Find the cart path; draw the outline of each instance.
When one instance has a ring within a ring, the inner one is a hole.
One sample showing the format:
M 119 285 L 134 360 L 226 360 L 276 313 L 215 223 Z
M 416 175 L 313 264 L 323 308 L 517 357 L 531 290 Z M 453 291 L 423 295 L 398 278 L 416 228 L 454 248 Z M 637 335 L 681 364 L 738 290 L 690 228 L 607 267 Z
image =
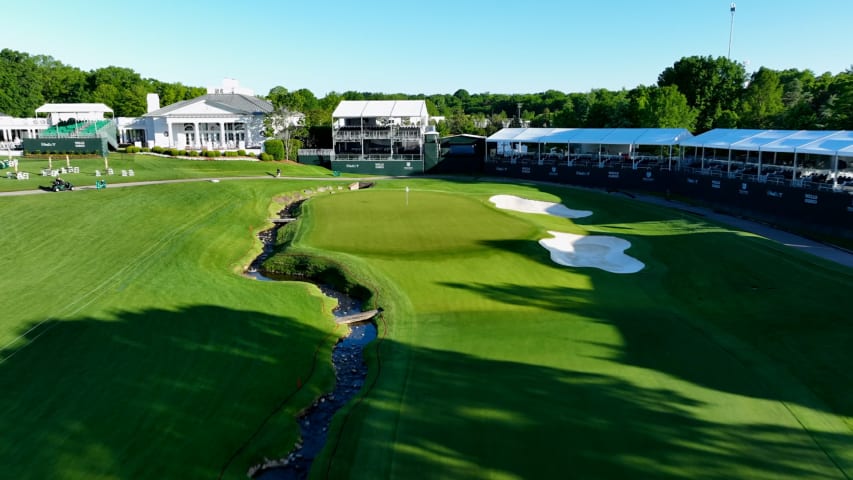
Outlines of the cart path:
M 699 215 L 719 223 L 764 237 L 786 246 L 841 265 L 853 269 L 853 253 L 837 247 L 819 242 L 757 222 L 716 212 L 709 208 L 699 207 L 650 195 L 631 193 L 635 200 L 684 211 Z M 411 177 L 393 177 L 389 176 L 373 177 L 275 177 L 268 175 L 261 176 L 231 177 L 220 177 L 162 180 L 131 182 L 109 184 L 109 188 L 118 188 L 162 184 L 265 179 L 270 181 L 285 180 L 346 182 L 367 181 Z M 50 192 L 37 189 L 20 191 L 0 192 L 0 197 L 46 194 L 61 195 L 70 192 Z M 498 177 L 482 177 L 478 180 L 500 183 L 513 183 L 509 179 Z M 534 182 L 529 183 L 548 184 L 568 188 L 585 188 L 549 182 Z M 425 176 L 420 178 L 447 179 L 452 181 L 455 177 L 445 176 Z M 96 190 L 95 185 L 75 187 L 75 190 Z

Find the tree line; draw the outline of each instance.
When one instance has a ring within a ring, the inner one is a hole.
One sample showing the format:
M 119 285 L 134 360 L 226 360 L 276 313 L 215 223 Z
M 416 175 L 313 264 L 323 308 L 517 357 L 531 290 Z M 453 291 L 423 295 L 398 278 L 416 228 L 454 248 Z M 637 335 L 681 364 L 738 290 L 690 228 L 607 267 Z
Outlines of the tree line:
M 143 78 L 136 72 L 129 68 L 110 66 L 86 72 L 78 68 L 64 64 L 50 56 L 29 54 L 4 48 L 0 53 L 0 112 L 15 117 L 33 117 L 37 108 L 46 103 L 103 103 L 113 109 L 115 116 L 135 117 L 143 115 L 147 111 L 146 98 L 147 93 L 158 93 L 162 106 L 206 94 L 206 88 L 184 86 L 180 83 L 172 83 Z
M 451 94 L 392 94 L 348 91 L 341 93 L 333 92 L 319 99 L 307 88 L 291 92 L 280 86 L 273 88 L 267 97 L 277 109 L 304 112 L 308 126 L 330 125 L 332 111 L 340 100 L 425 100 L 431 116 L 444 116 L 446 121 L 436 124 L 440 134 L 461 133 L 490 135 L 504 126 L 615 128 L 685 128 L 696 134 L 715 128 L 840 130 L 853 128 L 853 67 L 835 75 L 795 69 L 775 70 L 764 67 L 748 74 L 744 65 L 724 57 L 692 56 L 682 58 L 659 74 L 657 84 L 619 90 L 596 89 L 583 93 L 566 93 L 555 90 L 523 94 L 470 93 L 462 88 Z
M 334 109 L 341 100 L 425 100 L 430 115 L 445 117 L 436 125 L 441 134 L 460 133 L 490 135 L 504 126 L 565 127 L 603 128 L 607 127 L 684 128 L 698 134 L 713 128 L 797 129 L 853 129 L 853 67 L 835 75 L 795 69 L 775 70 L 764 67 L 748 74 L 744 65 L 723 57 L 692 56 L 679 59 L 660 73 L 656 84 L 620 90 L 595 89 L 581 93 L 565 93 L 557 90 L 520 94 L 473 93 L 460 89 L 451 94 L 395 94 L 351 91 L 331 92 L 320 98 L 308 89 L 289 90 L 282 86 L 273 87 L 265 97 L 282 116 L 297 112 L 305 115 L 301 128 L 330 126 Z M 111 66 L 86 72 L 44 55 L 33 55 L 4 48 L 0 53 L 0 112 L 17 117 L 33 116 L 36 108 L 45 103 L 101 102 L 111 107 L 116 116 L 138 116 L 146 113 L 146 93 L 158 92 L 162 106 L 203 95 L 207 89 L 143 78 L 130 68 Z

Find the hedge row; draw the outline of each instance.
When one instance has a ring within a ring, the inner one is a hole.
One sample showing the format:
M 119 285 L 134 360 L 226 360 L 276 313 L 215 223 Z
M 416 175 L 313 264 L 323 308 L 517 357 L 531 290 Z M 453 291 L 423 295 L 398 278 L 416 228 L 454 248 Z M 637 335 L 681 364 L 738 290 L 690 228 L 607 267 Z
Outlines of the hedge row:
M 167 148 L 156 146 L 151 148 L 143 147 L 129 146 L 125 148 L 125 153 L 132 153 L 149 152 L 174 156 L 183 156 L 196 157 L 201 156 L 209 158 L 224 157 L 255 157 L 254 153 L 248 153 L 244 150 L 232 151 L 202 150 L 204 151 L 190 150 L 183 150 L 172 148 Z

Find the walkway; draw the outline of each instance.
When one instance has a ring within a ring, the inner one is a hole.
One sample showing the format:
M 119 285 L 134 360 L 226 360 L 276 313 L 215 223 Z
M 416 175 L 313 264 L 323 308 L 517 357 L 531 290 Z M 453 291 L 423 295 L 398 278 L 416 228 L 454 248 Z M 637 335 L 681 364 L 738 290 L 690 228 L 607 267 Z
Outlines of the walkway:
M 744 231 L 756 234 L 787 246 L 801 251 L 839 264 L 844 266 L 853 268 L 853 253 L 837 247 L 815 241 L 757 222 L 716 212 L 708 208 L 698 207 L 649 195 L 632 193 L 636 199 L 645 202 L 697 214 L 716 222 Z
M 836 247 L 818 242 L 756 222 L 715 212 L 709 208 L 698 207 L 645 194 L 632 193 L 636 200 L 698 214 L 713 221 L 741 230 L 759 235 L 787 246 L 853 269 L 853 253 Z M 347 177 L 284 177 L 276 178 L 265 175 L 262 176 L 183 179 L 118 183 L 110 184 L 108 188 L 117 188 L 159 184 L 257 179 L 281 180 L 340 181 L 351 182 L 355 181 L 388 179 L 396 177 L 367 177 L 363 178 Z M 69 192 L 49 192 L 41 190 L 0 192 L 0 197 L 44 194 L 63 195 Z M 512 184 L 514 179 L 495 177 L 482 177 L 477 180 Z M 585 188 L 550 182 L 526 181 L 530 183 L 547 184 L 567 188 Z M 94 186 L 75 187 L 75 190 L 95 190 Z M 422 178 L 446 178 L 452 180 L 456 177 L 449 176 L 427 176 Z

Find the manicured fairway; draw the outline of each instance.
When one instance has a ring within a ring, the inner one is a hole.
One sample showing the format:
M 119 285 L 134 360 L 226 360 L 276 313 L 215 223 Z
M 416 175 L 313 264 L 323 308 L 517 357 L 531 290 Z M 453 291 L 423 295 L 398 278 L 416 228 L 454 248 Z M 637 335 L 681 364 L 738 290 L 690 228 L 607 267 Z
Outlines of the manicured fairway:
M 103 159 L 95 158 L 70 158 L 70 165 L 79 167 L 80 173 L 65 174 L 61 177 L 78 187 L 95 185 L 96 180 L 104 178 L 109 184 L 118 183 L 189 178 L 273 176 L 277 168 L 282 170 L 283 177 L 293 175 L 319 177 L 332 177 L 331 172 L 325 168 L 280 162 L 265 162 L 245 160 L 191 160 L 141 154 L 111 153 L 108 162 L 109 167 L 113 169 L 115 175 L 107 176 Z M 20 162 L 19 170 L 30 174 L 29 180 L 18 180 L 5 178 L 9 169 L 0 171 L 0 191 L 11 191 L 35 189 L 40 185 L 48 186 L 53 178 L 40 176 L 41 170 L 49 168 L 49 161 L 45 158 L 22 158 Z M 67 166 L 64 156 L 53 156 L 52 165 L 54 169 Z M 121 177 L 121 170 L 134 170 L 134 177 Z M 96 169 L 105 176 L 99 177 L 95 176 Z
M 790 251 L 765 240 L 704 223 L 701 218 L 660 209 L 595 192 L 536 187 L 407 180 L 379 183 L 379 189 L 310 200 L 296 246 L 337 252 L 351 264 L 371 269 L 382 289 L 389 331 L 378 352 L 381 373 L 367 400 L 347 415 L 334 456 L 316 468 L 334 477 L 379 478 L 841 478 L 853 474 L 853 359 L 849 310 L 843 307 L 853 284 L 853 272 Z M 627 253 L 645 262 L 646 270 L 630 275 L 556 266 L 537 242 L 547 230 L 614 235 L 633 242 Z M 486 201 L 492 194 L 514 194 L 596 212 L 577 221 L 497 210 Z M 407 207 L 403 185 L 411 187 Z
M 244 478 L 247 467 L 270 452 L 288 451 L 297 435 L 293 415 L 333 381 L 328 352 L 341 330 L 333 330 L 329 300 L 307 284 L 275 284 L 245 279 L 236 273 L 260 248 L 251 230 L 264 224 L 272 196 L 288 190 L 298 191 L 308 184 L 281 180 L 183 184 L 66 193 L 0 199 L 3 216 L 0 262 L 3 310 L 0 327 L 0 478 L 124 479 L 157 478 L 213 478 L 301 381 L 307 384 L 235 459 L 227 478 Z M 321 359 L 314 368 L 311 360 L 319 347 Z
M 702 218 L 635 202 L 623 196 L 546 186 L 409 179 L 378 181 L 375 189 L 319 194 L 304 204 L 293 248 L 340 260 L 355 276 L 379 293 L 381 339 L 369 352 L 371 372 L 364 398 L 336 418 L 329 445 L 311 473 L 314 478 L 850 478 L 853 474 L 853 341 L 848 305 L 853 273 L 760 238 L 707 223 Z M 273 198 L 331 182 L 270 179 L 139 187 L 0 198 L 3 215 L 0 290 L 4 306 L 0 322 L 0 478 L 216 478 L 226 464 L 225 478 L 242 478 L 253 462 L 286 454 L 297 436 L 293 415 L 333 381 L 328 356 L 336 335 L 327 300 L 305 283 L 257 283 L 236 273 L 260 250 L 253 234 L 279 206 Z M 641 272 L 627 275 L 555 265 L 538 241 L 550 231 L 610 235 L 632 242 L 626 253 L 646 264 Z M 487 201 L 494 194 L 509 194 L 595 212 L 591 217 L 575 220 L 498 210 Z M 198 164 L 223 171 L 174 174 L 193 177 L 224 176 L 233 163 Z M 161 166 L 151 166 L 152 177 L 167 175 Z

